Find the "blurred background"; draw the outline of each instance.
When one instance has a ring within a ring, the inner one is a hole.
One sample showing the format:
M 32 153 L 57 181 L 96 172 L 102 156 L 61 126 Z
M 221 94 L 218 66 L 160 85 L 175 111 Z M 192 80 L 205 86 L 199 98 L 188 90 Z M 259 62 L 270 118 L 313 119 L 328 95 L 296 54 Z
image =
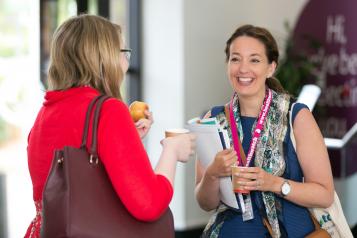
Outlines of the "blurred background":
M 154 114 L 155 123 L 144 142 L 154 167 L 161 150 L 159 142 L 163 137 L 165 128 L 183 127 L 188 119 L 201 115 L 215 105 L 222 105 L 228 101 L 232 93 L 226 74 L 224 49 L 226 40 L 237 27 L 243 24 L 252 24 L 268 28 L 278 41 L 281 56 L 281 60 L 277 75 L 286 89 L 310 105 L 322 131 L 328 148 L 336 186 L 348 223 L 355 232 L 357 221 L 357 205 L 354 201 L 357 196 L 356 124 L 357 118 L 357 30 L 351 25 L 357 21 L 357 17 L 352 9 L 357 9 L 357 2 L 350 0 L 341 1 L 325 0 L 276 0 L 270 1 L 252 0 L 248 1 L 238 0 L 170 0 L 14 0 L 0 0 L 0 238 L 12 238 L 23 237 L 28 226 L 35 215 L 35 208 L 32 199 L 32 185 L 28 170 L 26 153 L 27 137 L 42 102 L 47 83 L 46 79 L 51 38 L 56 27 L 69 17 L 81 13 L 89 13 L 104 16 L 123 27 L 127 44 L 133 51 L 130 68 L 122 89 L 126 104 L 138 99 L 147 102 Z M 170 206 L 174 214 L 176 237 L 198 237 L 210 215 L 199 208 L 194 197 L 194 161 L 178 167 L 174 198 Z M 317 92 L 306 86 L 318 87 Z

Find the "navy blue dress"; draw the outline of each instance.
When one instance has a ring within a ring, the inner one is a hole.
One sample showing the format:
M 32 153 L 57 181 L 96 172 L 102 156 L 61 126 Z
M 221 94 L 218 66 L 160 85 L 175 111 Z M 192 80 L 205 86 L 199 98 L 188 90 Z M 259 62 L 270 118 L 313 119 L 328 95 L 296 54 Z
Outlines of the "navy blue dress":
M 219 234 L 220 238 L 250 237 L 255 238 L 270 237 L 270 236 L 263 224 L 261 216 L 257 204 L 263 204 L 261 200 L 260 192 L 251 192 L 252 206 L 253 207 L 254 219 L 243 222 L 241 212 L 230 209 L 225 212 L 225 220 Z M 297 205 L 277 196 L 276 199 L 280 199 L 282 206 L 282 212 L 281 221 L 283 228 L 289 237 L 297 238 L 304 237 L 313 231 L 314 227 L 308 211 L 305 207 Z M 303 175 L 297 156 L 290 138 L 290 126 L 288 129 L 284 142 L 285 158 L 287 167 L 285 172 L 284 177 L 292 180 L 302 182 Z M 252 117 L 247 117 L 241 116 L 241 121 L 244 137 L 242 144 L 244 150 L 247 155 L 250 144 L 252 127 L 256 119 Z M 303 104 L 297 103 L 294 107 L 292 118 L 294 120 L 298 112 L 303 108 L 307 108 L 307 106 Z M 216 113 L 212 108 L 212 115 Z

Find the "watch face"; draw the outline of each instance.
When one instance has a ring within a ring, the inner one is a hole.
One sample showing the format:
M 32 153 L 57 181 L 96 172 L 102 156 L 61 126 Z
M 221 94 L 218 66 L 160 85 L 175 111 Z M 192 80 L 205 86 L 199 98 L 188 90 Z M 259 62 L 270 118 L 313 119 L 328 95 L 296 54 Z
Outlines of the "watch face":
M 289 194 L 287 193 L 289 193 L 291 189 L 289 183 L 285 182 L 284 183 L 282 187 L 282 194 L 285 196 Z

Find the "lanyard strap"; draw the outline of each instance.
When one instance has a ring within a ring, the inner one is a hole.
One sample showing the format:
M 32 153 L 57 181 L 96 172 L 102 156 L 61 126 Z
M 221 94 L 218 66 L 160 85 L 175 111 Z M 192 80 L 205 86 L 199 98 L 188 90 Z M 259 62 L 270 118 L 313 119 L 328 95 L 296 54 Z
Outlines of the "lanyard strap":
M 239 152 L 242 162 L 242 164 L 246 164 L 246 156 L 244 150 L 240 141 L 241 140 L 238 140 L 238 144 Z M 232 130 L 231 122 L 230 118 L 230 114 L 229 110 L 230 110 L 229 104 L 228 104 L 226 105 L 225 106 L 225 113 L 229 126 L 230 124 L 231 132 Z
M 262 130 L 263 130 L 264 122 L 266 118 L 271 104 L 272 98 L 272 94 L 271 89 L 268 89 L 268 92 L 265 97 L 263 104 L 262 109 L 260 112 L 257 123 L 255 128 L 246 159 L 246 163 L 243 162 L 243 159 L 240 153 L 239 140 L 238 130 L 237 127 L 236 122 L 233 111 L 233 103 L 234 95 L 232 98 L 230 104 L 230 113 L 229 118 L 230 116 L 230 123 L 232 135 L 233 144 L 234 148 L 237 153 L 238 160 L 237 162 L 239 166 L 246 166 L 248 167 L 253 157 L 257 144 L 259 138 Z

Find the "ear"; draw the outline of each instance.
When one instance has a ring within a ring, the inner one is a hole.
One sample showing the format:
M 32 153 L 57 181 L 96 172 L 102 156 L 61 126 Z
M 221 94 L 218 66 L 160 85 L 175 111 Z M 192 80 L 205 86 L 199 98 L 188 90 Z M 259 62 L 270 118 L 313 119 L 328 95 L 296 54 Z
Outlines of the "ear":
M 269 66 L 267 78 L 268 78 L 272 77 L 275 72 L 277 65 L 275 61 L 273 61 L 273 62 L 269 64 Z

